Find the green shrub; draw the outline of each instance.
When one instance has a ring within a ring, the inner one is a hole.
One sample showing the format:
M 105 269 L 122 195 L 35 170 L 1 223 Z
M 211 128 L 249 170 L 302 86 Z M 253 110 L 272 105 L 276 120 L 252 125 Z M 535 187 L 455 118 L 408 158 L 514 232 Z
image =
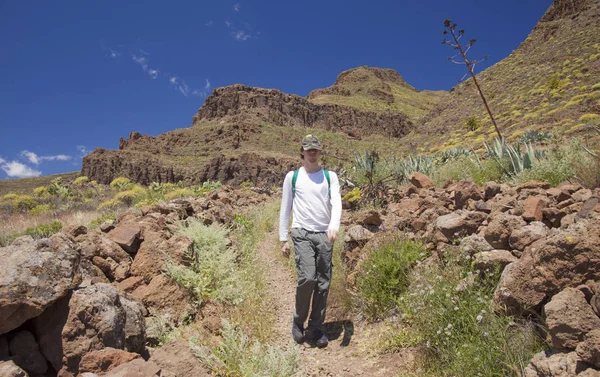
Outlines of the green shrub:
M 465 121 L 465 128 L 469 131 L 474 131 L 480 128 L 481 127 L 481 123 L 477 117 L 471 116 Z
M 35 198 L 28 195 L 19 195 L 13 199 L 13 205 L 14 209 L 21 211 L 28 211 L 35 207 L 36 205 L 36 200 Z
M 596 124 L 600 123 L 600 115 L 596 114 L 583 114 L 579 119 L 580 122 L 587 123 Z
M 254 183 L 252 181 L 248 180 L 249 181 L 245 181 L 240 184 L 240 189 L 247 191 L 249 191 L 251 187 L 254 187 Z
M 191 197 L 195 196 L 195 194 L 193 190 L 189 188 L 179 188 L 164 195 L 164 199 L 167 200 L 172 200 L 178 198 Z
M 51 203 L 46 203 L 48 204 L 41 204 L 34 207 L 30 210 L 27 212 L 31 215 L 37 215 L 50 212 L 57 208 L 56 207 L 55 205 Z
M 48 188 L 45 186 L 39 186 L 33 190 L 33 194 L 38 197 L 41 197 L 47 194 L 48 194 Z
M 258 341 L 251 341 L 241 328 L 231 325 L 228 321 L 223 321 L 222 341 L 218 348 L 211 352 L 203 349 L 192 341 L 192 348 L 197 357 L 217 375 L 224 376 L 267 377 L 291 377 L 295 373 L 298 355 L 298 347 L 292 346 L 286 350 L 273 346 L 266 346 Z
M 359 268 L 356 280 L 358 292 L 363 310 L 367 317 L 371 319 L 378 319 L 386 316 L 390 310 L 394 308 L 398 297 L 408 285 L 407 273 L 415 262 L 424 258 L 426 253 L 424 246 L 417 242 L 402 240 L 392 240 L 368 252 L 367 256 Z
M 139 186 L 132 186 L 128 190 L 117 193 L 113 199 L 125 205 L 130 206 L 135 202 L 135 200 L 145 195 L 147 191 L 143 187 Z
M 114 199 L 110 199 L 99 204 L 97 208 L 97 210 L 101 211 L 108 210 L 113 210 L 119 207 L 123 206 L 123 204 L 120 200 Z
M 172 262 L 166 263 L 166 273 L 176 282 L 183 287 L 189 289 L 194 295 L 199 304 L 208 299 L 236 303 L 242 298 L 243 292 L 238 286 L 238 274 L 234 273 L 238 270 L 236 263 L 238 258 L 238 253 L 228 245 L 228 231 L 220 226 L 206 226 L 200 220 L 195 220 L 186 228 L 181 228 L 179 234 L 189 237 L 193 240 L 193 249 L 187 257 L 191 262 L 189 267 L 178 265 Z
M 73 183 L 74 186 L 82 186 L 89 182 L 89 180 L 88 176 L 80 176 L 75 179 Z
M 42 224 L 35 227 L 27 228 L 24 233 L 24 235 L 29 235 L 36 239 L 49 237 L 54 234 L 59 232 L 62 228 L 62 223 L 59 221 L 53 221 L 47 224 Z
M 350 191 L 346 194 L 344 196 L 342 199 L 343 201 L 347 201 L 352 204 L 357 202 L 360 200 L 361 196 L 361 191 L 359 187 L 355 187 Z
M 560 88 L 563 84 L 559 77 L 555 76 L 554 76 L 548 81 L 547 85 L 548 89 L 553 90 Z
M 222 187 L 221 182 L 208 180 L 204 182 L 203 181 L 202 185 L 192 187 L 192 189 L 196 195 L 200 196 L 204 196 L 210 192 L 218 190 Z
M 122 191 L 131 189 L 133 186 L 133 184 L 128 178 L 124 177 L 117 177 L 110 183 L 110 187 L 117 188 L 117 189 Z
M 518 323 L 514 318 L 496 315 L 491 308 L 491 299 L 499 277 L 499 271 L 482 272 L 487 277 L 481 278 L 468 267 L 462 266 L 455 261 L 448 261 L 444 266 L 432 264 L 414 271 L 410 277 L 410 286 L 398 300 L 404 322 L 416 336 L 414 341 L 426 347 L 428 351 L 424 365 L 433 375 L 456 376 L 519 376 L 533 355 L 544 348 L 543 341 L 535 334 L 532 323 Z

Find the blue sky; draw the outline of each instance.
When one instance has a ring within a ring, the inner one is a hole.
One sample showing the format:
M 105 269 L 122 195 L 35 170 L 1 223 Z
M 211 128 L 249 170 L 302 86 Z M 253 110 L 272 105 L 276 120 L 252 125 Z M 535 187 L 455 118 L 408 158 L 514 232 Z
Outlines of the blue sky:
M 464 73 L 464 68 L 445 61 L 451 49 L 441 44 L 444 19 L 450 18 L 467 31 L 464 37 L 478 39 L 470 54 L 472 58 L 488 56 L 488 61 L 478 66 L 478 71 L 508 56 L 527 36 L 550 4 L 551 0 L 459 1 L 357 1 L 353 0 L 255 1 L 200 0 L 192 1 L 62 1 L 0 0 L 0 179 L 52 174 L 80 170 L 82 156 L 96 148 L 117 149 L 120 136 L 126 137 L 133 131 L 155 135 L 177 128 L 189 127 L 193 116 L 213 88 L 237 83 L 276 89 L 304 96 L 314 89 L 332 85 L 337 75 L 344 70 L 363 65 L 396 69 L 416 89 L 449 90 Z

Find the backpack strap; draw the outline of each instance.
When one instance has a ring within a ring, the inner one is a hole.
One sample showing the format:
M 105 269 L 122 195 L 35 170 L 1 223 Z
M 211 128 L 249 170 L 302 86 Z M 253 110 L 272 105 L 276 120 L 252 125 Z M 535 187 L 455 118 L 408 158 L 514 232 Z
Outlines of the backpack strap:
M 323 169 L 324 174 L 326 179 L 328 183 L 328 193 L 330 199 L 331 197 L 331 183 L 329 171 L 325 169 Z
M 299 169 L 298 169 L 294 171 L 292 179 L 292 196 L 295 197 L 295 191 L 296 182 L 298 177 Z
M 294 171 L 292 179 L 292 195 L 294 198 L 296 189 L 295 191 L 296 182 L 298 177 L 299 169 L 298 169 Z M 325 169 L 323 169 L 324 175 L 328 183 L 328 194 L 331 199 L 331 181 L 329 171 Z

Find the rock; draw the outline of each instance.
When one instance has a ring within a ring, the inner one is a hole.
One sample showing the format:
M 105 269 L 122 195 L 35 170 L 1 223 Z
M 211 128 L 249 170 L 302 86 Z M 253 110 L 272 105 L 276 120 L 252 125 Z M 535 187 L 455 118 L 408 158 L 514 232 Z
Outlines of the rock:
M 484 200 L 487 200 L 486 201 L 491 199 L 501 192 L 501 187 L 498 183 L 491 181 L 485 184 L 483 189 L 484 193 Z
M 540 197 L 534 196 L 530 196 L 525 200 L 524 207 L 524 212 L 522 216 L 525 220 L 530 221 L 541 221 L 543 218 L 543 209 L 545 205 L 544 200 Z
M 99 269 L 109 282 L 116 281 L 121 281 L 127 278 L 130 273 L 131 263 L 131 256 L 125 251 L 118 244 L 102 234 L 92 233 L 78 239 L 78 244 L 81 250 L 81 254 L 84 260 L 89 260 L 90 263 Z M 94 272 L 86 268 L 87 277 L 94 276 Z M 85 265 L 82 261 L 84 267 Z
M 178 235 L 167 239 L 163 232 L 146 231 L 144 241 L 140 247 L 131 267 L 131 275 L 143 277 L 145 282 L 149 283 L 155 276 L 160 275 L 163 271 L 165 262 L 169 258 L 174 262 L 180 264 L 189 264 L 185 255 L 190 255 L 193 247 L 192 240 L 184 236 Z
M 430 178 L 419 172 L 416 172 L 411 174 L 408 178 L 411 184 L 418 188 L 429 188 L 433 187 L 433 183 Z
M 542 210 L 543 214 L 543 218 L 544 222 L 547 226 L 556 228 L 560 227 L 562 218 L 567 215 L 566 211 L 555 208 L 545 208 Z
M 355 223 L 367 225 L 378 226 L 382 223 L 381 215 L 378 211 L 372 210 L 368 210 L 366 211 L 362 211 L 354 215 Z
M 600 317 L 600 294 L 598 293 L 596 293 L 592 298 L 590 301 L 590 304 L 595 313 Z
M 455 209 L 463 209 L 469 199 L 476 201 L 483 199 L 483 197 L 478 186 L 471 181 L 463 180 L 457 182 L 454 188 L 455 192 L 454 199 Z
M 539 189 L 543 189 L 545 190 L 550 188 L 550 184 L 549 183 L 537 180 L 531 180 L 517 187 L 517 192 L 520 192 L 524 190 Z
M 130 223 L 120 223 L 116 228 L 112 230 L 108 233 L 108 237 L 115 242 L 121 246 L 126 252 L 131 253 L 135 253 L 137 252 L 141 242 L 141 229 L 138 225 Z
M 190 349 L 189 343 L 181 339 L 177 339 L 151 351 L 151 360 L 159 366 L 168 370 L 179 376 L 192 376 L 205 377 L 212 376 L 210 372 L 199 360 L 192 352 Z
M 528 246 L 535 241 L 542 238 L 546 237 L 549 231 L 547 227 L 543 222 L 535 221 L 523 227 L 515 229 L 511 234 L 509 238 L 509 246 L 514 249 L 522 251 Z
M 479 234 L 473 234 L 463 238 L 460 242 L 460 250 L 464 253 L 470 255 L 485 251 L 489 251 L 493 250 L 492 246 Z
M 142 359 L 136 359 L 120 365 L 103 375 L 106 377 L 175 377 L 175 375 L 161 368 L 152 361 L 146 361 Z
M 121 295 L 120 302 L 125 312 L 125 325 L 124 329 L 125 335 L 125 345 L 124 349 L 130 352 L 143 353 L 145 349 L 145 324 L 144 315 L 148 313 L 141 303 L 138 302 Z
M 144 285 L 144 278 L 139 276 L 132 276 L 120 282 L 116 285 L 119 290 L 123 292 L 130 293 L 142 285 Z
M 594 211 L 600 202 L 600 198 L 596 197 L 591 197 L 585 201 L 581 209 L 577 214 L 577 218 L 584 218 L 582 219 L 588 218 L 591 212 Z
M 509 238 L 513 231 L 526 225 L 525 221 L 520 217 L 503 213 L 495 213 L 492 217 L 491 222 L 484 229 L 482 233 L 483 236 L 494 249 L 509 249 Z
M 584 341 L 578 344 L 576 348 L 576 351 L 579 357 L 585 362 L 595 367 L 600 369 L 600 329 L 593 329 L 586 334 Z
M 597 246 L 600 242 L 600 224 L 588 222 L 582 222 L 576 224 L 567 230 L 553 229 L 547 237 L 539 240 L 527 247 L 518 261 L 507 266 L 502 275 L 494 296 L 494 300 L 500 308 L 504 308 L 511 313 L 520 313 L 524 310 L 529 310 L 540 313 L 542 303 L 567 287 L 576 287 L 590 280 L 595 281 L 600 280 L 600 251 Z
M 579 290 L 575 288 L 565 288 L 564 290 L 552 297 L 551 301 L 545 305 L 544 309 L 546 316 L 546 321 L 552 340 L 553 347 L 560 349 L 575 349 L 578 343 L 584 340 L 586 334 L 593 329 L 600 329 L 600 318 L 595 314 L 590 306 L 587 302 L 583 293 Z
M 534 355 L 529 364 L 524 370 L 523 377 L 574 377 L 586 367 L 581 365 L 581 360 L 576 352 L 564 353 L 554 353 L 542 351 Z
M 572 194 L 581 189 L 582 187 L 581 185 L 577 184 L 572 184 L 566 181 L 557 186 L 557 188 L 558 188 L 565 191 L 570 194 Z
M 30 377 L 25 371 L 15 364 L 13 360 L 7 361 L 0 361 L 0 377 Z
M 121 297 L 115 287 L 105 284 L 97 284 L 73 292 L 69 305 L 68 317 L 62 331 L 63 367 L 63 372 L 77 374 L 81 359 L 86 353 L 108 347 L 119 349 L 124 349 L 127 345 L 127 339 L 138 339 L 146 334 L 134 334 L 128 333 L 129 330 L 141 328 L 138 326 L 127 326 L 127 320 L 132 317 L 136 319 L 142 316 L 141 314 L 129 316 L 123 304 L 128 299 Z M 135 305 L 130 305 L 131 310 L 135 310 Z
M 107 347 L 100 350 L 94 351 L 87 353 L 83 356 L 79 365 L 79 373 L 85 373 L 87 372 L 101 375 L 102 374 L 108 372 L 117 367 L 133 360 L 141 358 L 141 355 L 125 351 L 124 350 Z
M 493 272 L 497 267 L 501 273 L 507 265 L 518 260 L 513 254 L 506 250 L 494 250 L 490 251 L 485 251 L 475 254 L 474 261 L 473 263 L 475 268 L 481 271 L 485 271 L 488 270 Z
M 354 225 L 347 229 L 344 236 L 344 242 L 355 242 L 360 244 L 364 244 L 374 236 L 372 232 L 360 225 Z
M 592 197 L 592 192 L 590 189 L 584 188 L 579 190 L 572 194 L 572 198 L 577 202 L 584 202 L 588 200 Z
M 566 191 L 559 188 L 551 188 L 547 190 L 546 189 L 546 194 L 551 197 L 555 199 L 557 203 L 558 203 L 562 202 L 571 198 L 571 195 Z
M 463 237 L 475 233 L 483 222 L 488 217 L 484 213 L 473 211 L 460 210 L 438 217 L 435 224 L 437 229 L 447 238 L 451 240 Z
M 478 202 L 474 202 L 474 208 L 472 209 L 479 211 L 489 214 L 492 210 L 492 206 L 487 202 L 481 201 L 476 201 Z
M 104 233 L 108 233 L 114 229 L 115 227 L 114 221 L 112 220 L 106 220 L 108 221 L 104 221 L 100 226 L 100 230 Z
M 62 297 L 66 296 L 68 292 L 79 284 L 80 278 L 77 273 L 79 262 L 79 254 L 76 250 L 75 246 L 64 234 L 58 233 L 50 238 L 37 241 L 27 240 L 0 249 L 0 259 L 3 263 L 0 272 L 0 335 L 16 328 L 28 320 L 39 315 L 53 303 Z
M 9 358 L 9 346 L 7 338 L 3 336 L 0 336 L 0 360 L 5 360 Z
M 32 333 L 28 331 L 20 331 L 14 334 L 9 344 L 10 353 L 13 360 L 19 366 L 29 374 L 44 374 L 47 369 L 47 361 L 40 351 L 37 343 Z
M 66 227 L 63 231 L 63 232 L 71 237 L 75 238 L 81 235 L 84 235 L 88 233 L 88 228 L 82 225 L 73 225 L 75 226 Z
M 151 314 L 164 313 L 170 313 L 176 318 L 181 318 L 184 313 L 195 313 L 192 303 L 193 299 L 189 292 L 178 285 L 165 275 L 160 274 L 153 278 L 149 285 L 143 285 L 133 291 L 132 296 L 141 301 Z

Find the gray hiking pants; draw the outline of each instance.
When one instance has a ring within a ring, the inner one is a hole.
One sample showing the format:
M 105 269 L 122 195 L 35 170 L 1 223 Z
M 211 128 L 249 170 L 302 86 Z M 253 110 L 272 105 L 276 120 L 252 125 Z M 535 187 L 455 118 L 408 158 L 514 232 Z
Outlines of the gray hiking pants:
M 333 244 L 328 241 L 327 232 L 313 232 L 298 228 L 292 228 L 291 235 L 294 247 L 298 280 L 296 292 L 296 303 L 294 317 L 294 322 L 302 326 L 307 319 L 312 295 L 312 309 L 309 322 L 309 327 L 319 327 L 324 323 L 326 314 L 326 304 L 332 273 L 332 256 Z

